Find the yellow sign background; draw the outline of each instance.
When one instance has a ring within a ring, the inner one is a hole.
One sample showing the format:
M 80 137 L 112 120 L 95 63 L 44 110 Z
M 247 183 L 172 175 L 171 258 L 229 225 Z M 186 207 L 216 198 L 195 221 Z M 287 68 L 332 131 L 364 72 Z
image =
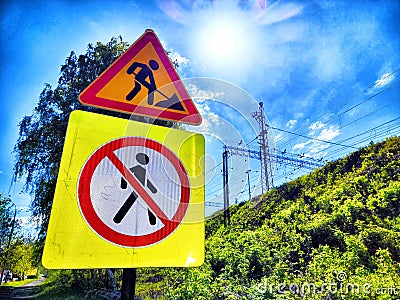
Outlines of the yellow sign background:
M 188 267 L 201 265 L 204 261 L 204 165 L 205 143 L 202 135 L 185 131 L 152 125 L 81 111 L 73 111 L 70 117 L 58 177 L 44 250 L 42 262 L 45 267 L 51 269 L 100 268 L 172 267 Z M 77 184 L 82 167 L 95 150 L 109 141 L 126 136 L 144 137 L 156 141 L 169 148 L 183 163 L 189 177 L 191 194 L 188 210 L 180 226 L 169 236 L 158 243 L 148 247 L 136 248 L 123 247 L 111 243 L 102 238 L 89 227 L 81 213 L 78 203 L 77 194 Z

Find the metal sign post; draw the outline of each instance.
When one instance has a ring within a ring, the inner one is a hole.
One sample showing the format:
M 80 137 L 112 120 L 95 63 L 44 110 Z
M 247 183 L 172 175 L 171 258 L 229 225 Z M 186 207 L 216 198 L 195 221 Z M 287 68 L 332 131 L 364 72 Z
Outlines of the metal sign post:
M 122 280 L 121 295 L 121 300 L 134 300 L 135 296 L 136 275 L 136 268 L 126 268 L 124 269 L 123 270 Z

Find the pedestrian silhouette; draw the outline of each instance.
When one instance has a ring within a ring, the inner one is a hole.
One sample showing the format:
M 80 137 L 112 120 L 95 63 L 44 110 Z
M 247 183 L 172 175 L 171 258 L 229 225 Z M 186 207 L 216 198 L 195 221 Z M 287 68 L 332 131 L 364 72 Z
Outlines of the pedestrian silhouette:
M 147 165 L 149 162 L 149 157 L 144 153 L 139 153 L 135 156 L 137 161 L 140 165 L 130 168 L 130 170 L 141 184 L 149 189 L 153 194 L 157 193 L 156 187 L 148 180 L 146 180 L 146 169 L 141 165 Z M 130 195 L 126 200 L 114 217 L 113 220 L 116 223 L 120 223 L 124 217 L 125 217 L 129 210 L 137 200 L 138 196 L 133 190 Z M 156 216 L 148 208 L 148 215 L 149 221 L 151 225 L 156 225 Z M 120 185 L 122 189 L 126 189 L 128 185 L 127 181 L 121 176 L 121 183 Z
M 154 93 L 157 89 L 153 74 L 153 70 L 159 70 L 159 64 L 154 60 L 149 60 L 148 65 L 139 62 L 135 62 L 128 68 L 127 73 L 130 75 L 134 74 L 134 83 L 135 85 L 131 92 L 126 96 L 126 100 L 132 100 L 140 91 L 142 86 L 148 89 L 148 104 L 153 106 L 154 98 Z

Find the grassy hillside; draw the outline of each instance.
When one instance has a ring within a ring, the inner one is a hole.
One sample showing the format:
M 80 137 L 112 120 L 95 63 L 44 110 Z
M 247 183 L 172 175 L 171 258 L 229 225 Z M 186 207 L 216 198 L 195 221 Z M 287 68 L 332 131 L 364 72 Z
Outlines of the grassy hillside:
M 400 299 L 400 138 L 394 137 L 381 143 L 372 145 L 304 176 L 270 191 L 259 200 L 232 207 L 231 226 L 224 228 L 221 215 L 207 221 L 206 262 L 202 267 L 186 269 L 138 269 L 140 277 L 137 287 L 137 294 L 143 299 L 358 299 Z

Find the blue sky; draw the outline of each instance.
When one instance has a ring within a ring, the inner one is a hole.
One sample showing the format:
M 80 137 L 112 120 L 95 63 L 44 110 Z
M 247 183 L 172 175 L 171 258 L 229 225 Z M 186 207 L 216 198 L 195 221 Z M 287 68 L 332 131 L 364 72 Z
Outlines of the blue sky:
M 222 1 L 166 0 L 152 1 L 3 1 L 0 7 L 1 24 L 0 91 L 1 118 L 0 191 L 6 195 L 10 187 L 14 158 L 12 151 L 18 135 L 18 124 L 24 116 L 31 114 L 45 83 L 56 85 L 60 68 L 71 51 L 84 54 L 88 43 L 108 42 L 111 37 L 120 35 L 131 44 L 149 27 L 155 31 L 164 45 L 181 63 L 178 72 L 195 101 L 205 120 L 198 129 L 188 125 L 188 129 L 203 132 L 207 139 L 207 200 L 221 201 L 221 188 L 220 163 L 223 144 L 236 145 L 242 142 L 256 148 L 257 124 L 250 114 L 258 109 L 258 102 L 262 101 L 270 125 L 277 129 L 272 130 L 277 150 L 313 157 L 322 161 L 335 159 L 362 146 L 399 132 L 400 102 L 399 96 L 400 56 L 400 3 L 394 0 L 380 1 Z M 231 199 L 241 201 L 247 198 L 247 175 L 243 172 L 252 168 L 250 186 L 255 195 L 259 189 L 259 163 L 241 158 L 232 158 L 231 185 L 238 187 L 231 191 Z M 21 193 L 21 182 L 11 186 L 10 194 L 20 209 L 29 205 L 30 197 Z M 276 169 L 276 184 L 303 174 L 277 164 Z M 320 140 L 341 144 L 348 147 L 329 144 Z M 192 79 L 206 76 L 215 80 Z M 28 213 L 18 212 L 22 219 Z

